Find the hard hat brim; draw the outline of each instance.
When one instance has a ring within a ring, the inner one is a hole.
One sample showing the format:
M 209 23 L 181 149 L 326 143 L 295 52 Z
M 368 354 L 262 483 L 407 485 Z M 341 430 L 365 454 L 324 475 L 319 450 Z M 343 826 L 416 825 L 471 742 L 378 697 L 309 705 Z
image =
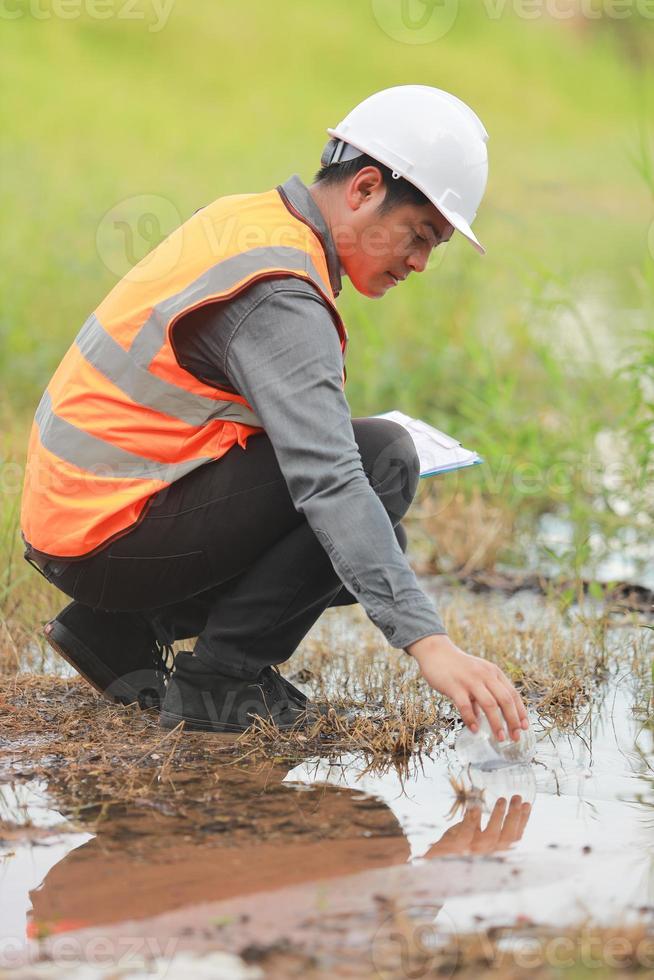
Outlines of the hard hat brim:
M 486 255 L 486 249 L 479 241 L 472 230 L 469 223 L 460 215 L 442 208 L 435 202 L 431 201 L 437 209 L 453 226 L 457 231 L 470 241 L 474 248 L 482 255 Z

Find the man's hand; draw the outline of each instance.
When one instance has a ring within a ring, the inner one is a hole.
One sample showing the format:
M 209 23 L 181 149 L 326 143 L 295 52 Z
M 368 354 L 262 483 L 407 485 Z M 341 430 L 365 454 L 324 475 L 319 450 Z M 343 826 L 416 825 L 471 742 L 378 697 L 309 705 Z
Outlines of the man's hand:
M 430 686 L 452 700 L 458 709 L 465 724 L 474 732 L 478 731 L 477 716 L 479 708 L 485 713 L 495 737 L 501 742 L 505 737 L 503 719 L 513 740 L 519 740 L 521 730 L 528 728 L 527 712 L 524 703 L 512 684 L 500 668 L 489 662 L 466 653 L 455 645 L 446 635 L 432 635 L 417 641 L 405 649 L 418 661 L 422 675 Z
M 490 853 L 506 849 L 521 839 L 531 812 L 531 805 L 518 795 L 513 795 L 507 811 L 507 802 L 505 798 L 498 798 L 485 829 L 481 828 L 482 811 L 480 807 L 473 807 L 467 811 L 461 821 L 448 829 L 426 854 L 426 858 L 438 857 L 449 854 Z

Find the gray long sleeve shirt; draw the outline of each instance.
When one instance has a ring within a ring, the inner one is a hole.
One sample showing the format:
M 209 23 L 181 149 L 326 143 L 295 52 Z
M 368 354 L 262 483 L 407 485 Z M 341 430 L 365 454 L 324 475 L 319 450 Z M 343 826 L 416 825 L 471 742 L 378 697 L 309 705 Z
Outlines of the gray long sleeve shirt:
M 245 396 L 256 412 L 273 447 L 295 508 L 304 515 L 326 550 L 343 584 L 358 598 L 365 611 L 394 647 L 404 648 L 424 636 L 446 632 L 430 598 L 419 588 L 416 577 L 397 541 L 388 515 L 365 475 L 353 431 L 350 410 L 342 386 L 342 356 L 339 338 L 328 308 L 312 285 L 294 277 L 259 281 L 227 303 L 203 307 L 187 315 L 175 325 L 175 346 L 181 365 L 203 381 Z M 341 289 L 340 266 L 335 246 L 321 212 L 300 177 L 292 176 L 279 190 L 324 242 L 333 292 L 337 296 Z

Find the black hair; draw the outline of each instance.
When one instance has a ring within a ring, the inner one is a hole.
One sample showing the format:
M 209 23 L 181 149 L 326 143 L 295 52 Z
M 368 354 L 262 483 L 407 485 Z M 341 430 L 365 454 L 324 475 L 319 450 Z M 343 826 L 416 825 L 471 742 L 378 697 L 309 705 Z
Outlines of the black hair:
M 353 159 L 321 167 L 315 175 L 314 181 L 329 186 L 335 186 L 351 179 L 364 167 L 373 166 L 380 170 L 386 190 L 385 196 L 378 210 L 381 215 L 387 213 L 396 207 L 407 203 L 419 205 L 423 205 L 431 203 L 424 193 L 402 177 L 394 179 L 390 168 L 366 154 L 364 154 Z

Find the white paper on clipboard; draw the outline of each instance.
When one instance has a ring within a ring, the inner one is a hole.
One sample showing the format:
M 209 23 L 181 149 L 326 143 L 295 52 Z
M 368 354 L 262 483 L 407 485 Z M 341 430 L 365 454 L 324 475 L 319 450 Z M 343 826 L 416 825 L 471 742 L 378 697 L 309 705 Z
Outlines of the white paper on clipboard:
M 479 454 L 463 447 L 458 440 L 421 420 L 414 419 L 398 411 L 391 411 L 375 417 L 389 419 L 404 427 L 412 437 L 420 462 L 420 476 L 425 477 L 479 464 L 483 461 Z

